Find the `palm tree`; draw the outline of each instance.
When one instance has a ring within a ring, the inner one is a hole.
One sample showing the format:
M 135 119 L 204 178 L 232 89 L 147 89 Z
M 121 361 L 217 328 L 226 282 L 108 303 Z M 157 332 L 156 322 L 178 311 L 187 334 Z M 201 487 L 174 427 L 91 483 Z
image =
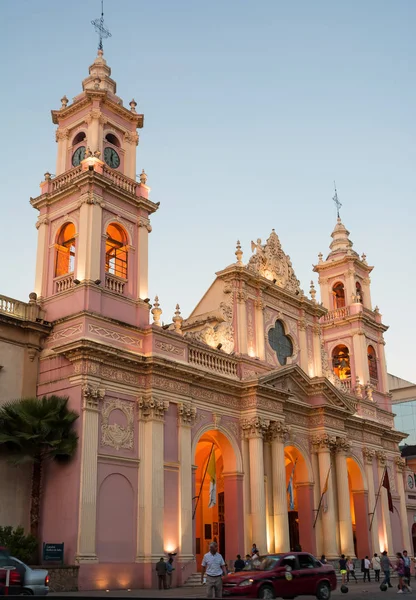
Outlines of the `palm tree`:
M 30 528 L 31 534 L 37 537 L 39 532 L 40 506 L 42 486 L 42 471 L 45 461 L 52 460 L 59 462 L 68 461 L 75 453 L 78 441 L 78 437 L 73 429 L 74 423 L 79 415 L 74 411 L 67 409 L 68 397 L 52 396 L 39 398 L 30 398 L 11 401 L 0 407 L 0 448 L 6 452 L 11 462 L 16 465 L 27 463 L 33 463 L 30 514 Z

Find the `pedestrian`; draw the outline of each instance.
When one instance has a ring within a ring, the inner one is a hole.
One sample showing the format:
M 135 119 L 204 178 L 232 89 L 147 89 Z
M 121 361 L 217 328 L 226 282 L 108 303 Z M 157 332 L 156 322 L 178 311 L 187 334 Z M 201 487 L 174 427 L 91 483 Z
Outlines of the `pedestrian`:
M 172 586 L 172 578 L 173 572 L 175 569 L 173 566 L 173 560 L 174 560 L 172 556 L 169 556 L 169 558 L 166 564 L 167 570 L 167 589 L 170 589 Z
M 161 590 L 163 585 L 163 589 L 167 589 L 167 583 L 166 579 L 167 571 L 167 566 L 165 561 L 163 557 L 161 557 L 159 561 L 156 565 L 156 570 L 158 577 L 158 589 Z
M 339 561 L 339 565 L 340 571 L 342 578 L 342 585 L 344 585 L 346 580 L 347 570 L 347 561 L 344 554 L 342 554 L 340 559 Z
M 396 563 L 393 570 L 396 570 L 399 578 L 399 588 L 398 593 L 404 593 L 404 590 L 411 592 L 412 590 L 410 586 L 405 582 L 405 565 L 404 561 L 403 556 L 400 552 L 396 552 Z
M 358 583 L 358 581 L 355 574 L 355 565 L 353 560 L 348 555 L 347 560 L 347 583 L 349 582 L 349 578 L 351 577 L 355 579 L 356 583 Z
M 375 577 L 375 581 L 378 582 L 380 581 L 380 574 L 381 566 L 380 557 L 375 553 L 372 560 L 372 567 L 374 571 Z
M 327 561 L 325 555 L 322 555 L 320 561 L 323 564 L 327 564 Z
M 411 574 L 411 560 L 406 550 L 403 551 L 403 556 L 405 571 L 405 576 L 409 583 L 410 582 Z
M 380 559 L 381 568 L 384 574 L 384 578 L 382 582 L 382 584 L 386 584 L 389 588 L 393 587 L 390 580 L 390 569 L 392 566 L 392 564 L 387 555 L 387 551 L 383 551 L 381 556 Z
M 212 541 L 209 546 L 209 552 L 205 554 L 202 561 L 201 584 L 204 582 L 204 575 L 206 571 L 207 598 L 222 598 L 222 576 L 227 574 L 225 567 L 225 562 L 222 556 L 218 552 L 218 544 Z
M 369 582 L 371 581 L 370 576 L 370 570 L 371 562 L 368 557 L 367 555 L 364 560 L 364 576 L 363 581 L 365 582 L 367 576 Z
M 237 559 L 234 563 L 234 570 L 235 572 L 239 572 L 243 570 L 246 565 L 245 561 L 241 559 L 241 555 L 237 554 Z
M 260 553 L 260 552 L 257 547 L 255 543 L 252 544 L 251 554 L 252 556 L 256 554 L 259 555 Z

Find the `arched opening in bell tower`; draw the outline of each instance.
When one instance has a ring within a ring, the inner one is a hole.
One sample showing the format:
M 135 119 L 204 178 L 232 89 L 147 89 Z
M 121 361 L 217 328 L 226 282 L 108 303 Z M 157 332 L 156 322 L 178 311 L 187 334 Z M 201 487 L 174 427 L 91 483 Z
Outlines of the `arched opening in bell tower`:
M 369 372 L 370 380 L 373 384 L 378 382 L 378 380 L 377 359 L 375 350 L 373 346 L 369 345 L 367 349 L 368 366 Z
M 361 284 L 357 280 L 356 285 L 356 301 L 360 303 L 363 303 L 363 293 Z
M 341 308 L 345 307 L 345 293 L 344 286 L 342 282 L 338 282 L 336 283 L 335 283 L 332 289 L 333 299 L 334 305 L 334 309 Z
M 55 246 L 56 250 L 55 263 L 55 277 L 60 277 L 74 272 L 75 265 L 76 242 L 75 237 L 76 231 L 73 223 L 69 222 L 62 226 L 58 233 Z
M 122 279 L 127 280 L 128 276 L 128 238 L 126 232 L 118 223 L 110 223 L 107 228 L 106 250 L 105 257 L 105 271 L 110 274 Z
M 344 345 L 337 345 L 332 352 L 332 357 L 333 371 L 336 376 L 341 380 L 346 380 L 351 378 L 351 374 L 350 357 L 348 348 Z

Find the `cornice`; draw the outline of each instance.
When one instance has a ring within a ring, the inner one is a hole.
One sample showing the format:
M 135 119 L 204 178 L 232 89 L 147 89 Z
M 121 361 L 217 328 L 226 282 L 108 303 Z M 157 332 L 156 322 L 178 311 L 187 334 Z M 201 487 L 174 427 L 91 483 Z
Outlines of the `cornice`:
M 386 332 L 389 328 L 389 326 L 377 322 L 363 312 L 359 312 L 351 315 L 346 316 L 340 319 L 319 322 L 323 330 L 331 329 L 332 330 L 336 327 L 340 327 L 346 325 L 350 325 L 355 322 L 359 322 L 364 324 L 370 328 L 377 331 L 382 333 Z
M 346 255 L 339 259 L 332 261 L 324 261 L 313 266 L 313 271 L 319 273 L 322 271 L 332 270 L 334 266 L 338 266 L 342 264 L 349 263 L 353 263 L 357 265 L 362 269 L 368 273 L 369 273 L 375 268 L 367 264 L 362 261 L 358 256 L 350 255 Z M 338 274 L 334 274 L 334 278 L 339 277 L 341 273 L 336 273 Z

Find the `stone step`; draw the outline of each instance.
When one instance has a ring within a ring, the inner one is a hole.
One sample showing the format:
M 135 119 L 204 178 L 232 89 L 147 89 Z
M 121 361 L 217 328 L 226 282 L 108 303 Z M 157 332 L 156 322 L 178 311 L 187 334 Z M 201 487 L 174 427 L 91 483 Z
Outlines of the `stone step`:
M 191 575 L 190 575 L 186 581 L 183 585 L 183 587 L 200 587 L 201 585 L 201 573 L 195 573 Z

